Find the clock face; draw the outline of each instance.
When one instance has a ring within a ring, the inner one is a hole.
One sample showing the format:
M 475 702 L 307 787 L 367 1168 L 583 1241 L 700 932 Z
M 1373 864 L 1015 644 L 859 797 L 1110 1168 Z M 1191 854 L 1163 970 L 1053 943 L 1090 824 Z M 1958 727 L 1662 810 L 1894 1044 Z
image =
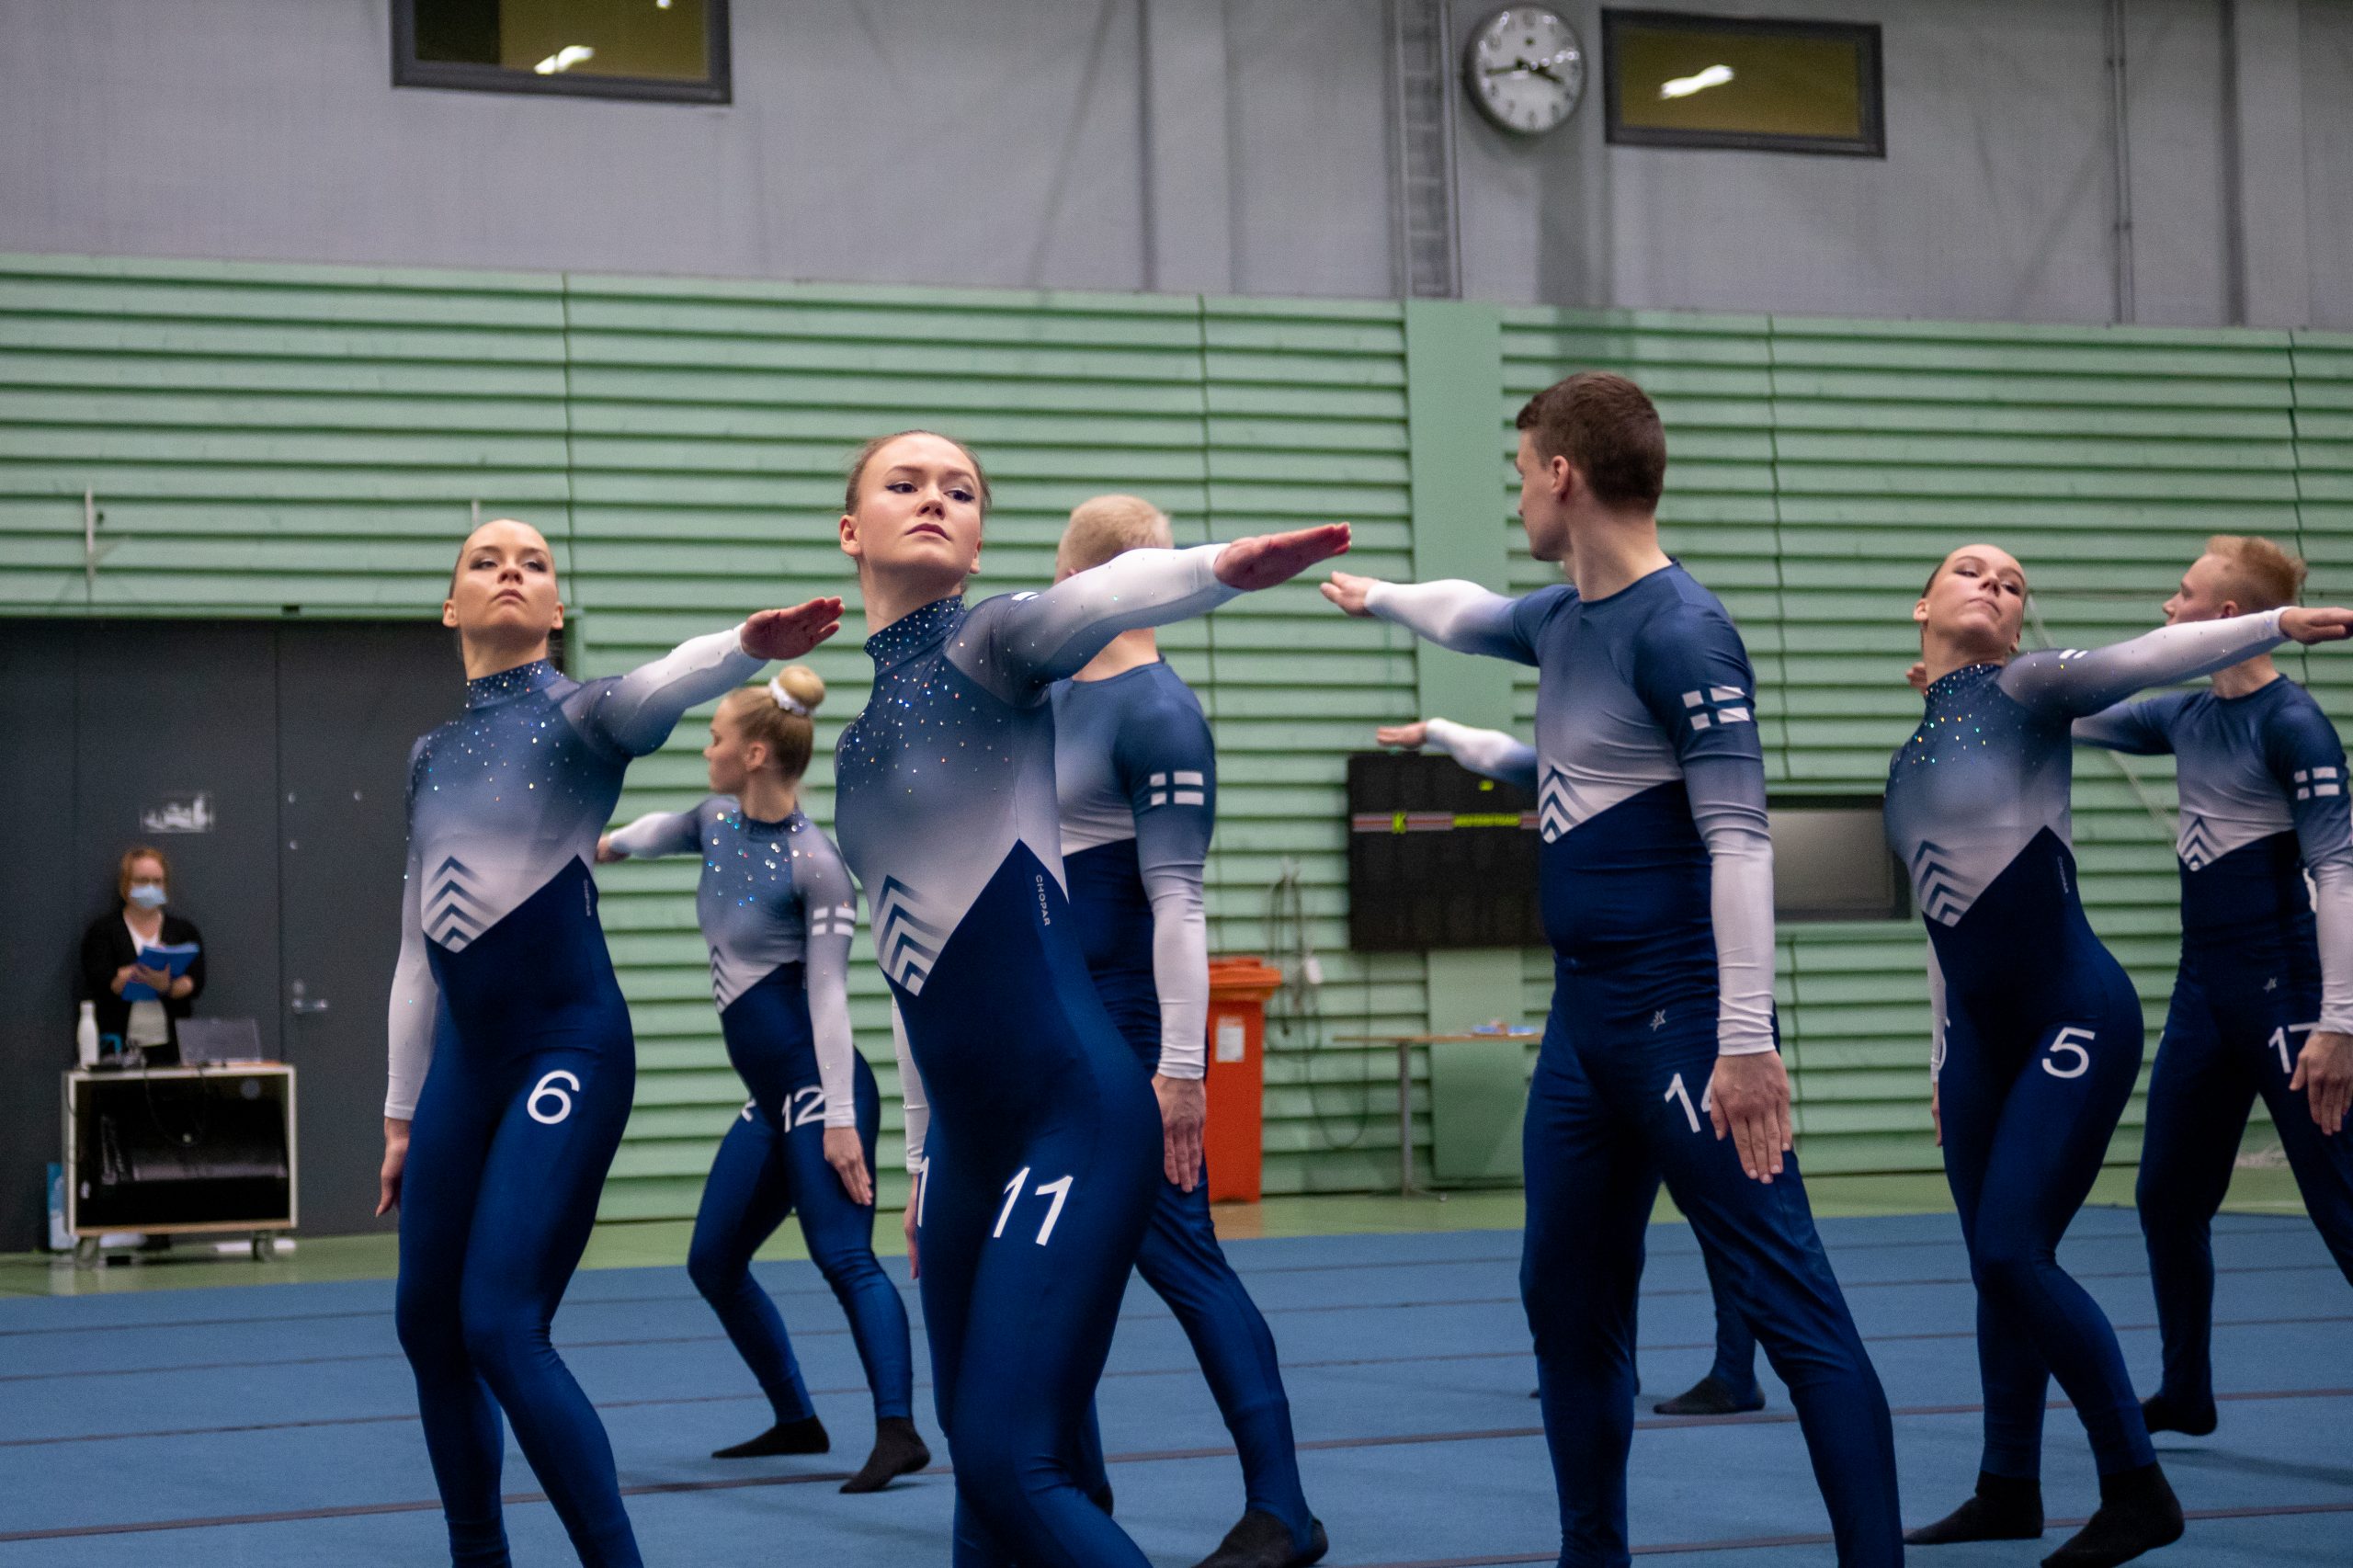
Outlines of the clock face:
M 1497 11 L 1472 35 L 1466 51 L 1465 68 L 1472 97 L 1487 118 L 1500 128 L 1522 135 L 1538 135 L 1558 127 L 1574 113 L 1582 97 L 1586 62 L 1577 34 L 1561 16 L 1540 6 L 1515 5 Z

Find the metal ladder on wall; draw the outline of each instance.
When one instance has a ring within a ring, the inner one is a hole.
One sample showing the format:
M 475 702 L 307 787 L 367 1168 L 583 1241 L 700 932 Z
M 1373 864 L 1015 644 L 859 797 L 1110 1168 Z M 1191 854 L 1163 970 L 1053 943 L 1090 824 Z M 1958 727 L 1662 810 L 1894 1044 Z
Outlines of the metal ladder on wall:
M 1461 293 L 1453 126 L 1455 108 L 1454 44 L 1449 0 L 1390 0 L 1392 67 L 1392 242 L 1394 279 L 1400 296 L 1410 298 L 1456 298 Z

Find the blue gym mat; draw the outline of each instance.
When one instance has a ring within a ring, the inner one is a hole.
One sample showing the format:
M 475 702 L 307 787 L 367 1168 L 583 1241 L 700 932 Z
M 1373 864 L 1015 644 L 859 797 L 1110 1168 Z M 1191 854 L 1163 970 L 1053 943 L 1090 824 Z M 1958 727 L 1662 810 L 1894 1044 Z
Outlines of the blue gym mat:
M 390 1312 L 390 1280 L 0 1301 L 0 1568 L 167 1563 L 176 1568 L 446 1562 L 442 1525 Z M 1517 1288 L 1516 1233 L 1459 1232 L 1230 1243 L 1281 1347 L 1308 1491 L 1343 1568 L 1456 1568 L 1554 1561 L 1558 1527 Z M 719 1462 L 702 1456 L 766 1427 L 767 1407 L 680 1268 L 607 1270 L 580 1275 L 556 1324 L 557 1343 L 605 1416 L 650 1564 L 808 1563 L 856 1568 L 944 1563 L 952 1489 L 931 1416 L 917 1325 L 918 1421 L 944 1467 L 863 1498 L 835 1493 L 870 1440 L 870 1409 L 840 1312 L 810 1264 L 756 1265 L 784 1312 L 835 1451 L 811 1459 Z M 2216 1225 L 2218 1434 L 2157 1442 L 2192 1521 L 2186 1541 L 2150 1560 L 2201 1568 L 2276 1568 L 2353 1562 L 2353 1295 L 2302 1219 L 2225 1215 Z M 1688 1229 L 1654 1230 L 1640 1324 L 1644 1401 L 1631 1463 L 1631 1526 L 1639 1554 L 1669 1562 L 1828 1565 L 1827 1524 L 1784 1392 L 1768 1372 L 1768 1408 L 1758 1415 L 1682 1423 L 1648 1414 L 1707 1369 L 1711 1305 Z M 1973 1483 L 1979 1442 L 1972 1297 L 1954 1219 L 1949 1215 L 1825 1221 L 1822 1227 L 1894 1408 L 1906 1520 L 1945 1513 Z M 1132 1287 L 1099 1403 L 1120 1519 L 1158 1564 L 1190 1565 L 1238 1515 L 1242 1494 L 1229 1442 L 1179 1330 L 1140 1283 Z M 2093 1209 L 2074 1226 L 2063 1256 L 2118 1324 L 2137 1382 L 2154 1387 L 2158 1346 L 2141 1240 L 2130 1212 Z M 2032 1563 L 2097 1503 L 2096 1481 L 2079 1426 L 2056 1403 L 2047 1429 L 2045 1540 L 1919 1551 L 1936 1568 Z M 574 1561 L 527 1465 L 510 1447 L 508 1525 L 518 1565 Z

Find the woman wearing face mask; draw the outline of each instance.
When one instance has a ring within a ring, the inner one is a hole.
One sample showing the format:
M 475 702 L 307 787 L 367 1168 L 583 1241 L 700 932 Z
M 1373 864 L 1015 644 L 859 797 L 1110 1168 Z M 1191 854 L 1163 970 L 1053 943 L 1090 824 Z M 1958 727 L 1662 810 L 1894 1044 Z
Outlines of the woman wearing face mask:
M 1060 853 L 1051 684 L 1074 674 L 1122 631 L 1199 615 L 1245 590 L 1267 587 L 1347 547 L 1344 524 L 1187 550 L 1136 550 L 1042 591 L 963 603 L 978 562 L 988 491 L 978 460 L 954 440 L 912 431 L 870 442 L 851 467 L 839 539 L 858 565 L 876 676 L 869 704 L 836 744 L 836 831 L 870 901 L 876 948 L 896 1004 L 911 1168 L 920 1172 L 909 1221 L 932 1357 L 938 1415 L 952 1455 L 957 1494 L 954 1560 L 959 1568 L 1145 1568 L 1142 1553 L 1082 1486 L 1077 1458 L 1127 1278 L 1157 1197 L 1163 1156 L 1161 1118 L 1147 1079 L 1102 1004 L 1072 927 Z
M 2290 637 L 2307 643 L 2346 638 L 2353 611 L 2293 608 L 2171 627 L 2109 647 L 2017 653 L 2028 585 L 2022 567 L 2006 551 L 1981 543 L 1953 551 L 1936 570 L 1912 612 L 1921 630 L 1927 714 L 1892 762 L 1884 807 L 1890 845 L 1909 869 L 1929 936 L 1933 1089 L 1946 1167 L 1979 1291 L 1978 1345 L 1984 1399 L 1984 1446 L 1975 1494 L 1949 1517 L 1906 1536 L 1916 1546 L 2041 1535 L 2040 1436 L 2049 1381 L 2055 1375 L 2088 1433 L 2100 1475 L 2101 1505 L 2082 1530 L 2044 1561 L 2054 1568 L 2108 1568 L 2180 1537 L 2184 1516 L 2159 1467 L 2111 1325 L 2089 1294 L 2056 1263 L 2056 1246 L 2090 1187 L 2137 1076 L 2144 1048 L 2141 1006 L 2127 974 L 2092 932 L 2078 896 L 2070 835 L 2071 724 L 2143 687 L 2189 679 L 2254 657 Z
M 824 683 L 812 669 L 794 665 L 767 685 L 733 691 L 713 714 L 706 756 L 712 795 L 687 812 L 650 812 L 599 842 L 599 861 L 699 853 L 702 862 L 697 902 L 728 1055 L 751 1095 L 723 1140 L 700 1199 L 688 1270 L 770 1400 L 776 1423 L 767 1433 L 714 1453 L 716 1459 L 826 1452 L 829 1447 L 775 1304 L 748 1270 L 754 1251 L 796 1210 L 809 1252 L 846 1312 L 873 1398 L 878 1435 L 870 1459 L 841 1490 L 866 1494 L 930 1462 L 913 1423 L 910 1332 L 903 1301 L 873 1254 L 873 1158 L 881 1112 L 875 1077 L 855 1046 L 847 1009 L 847 968 L 858 893 L 836 849 L 799 806 Z
M 151 1065 L 177 1062 L 176 1022 L 189 1016 L 206 981 L 201 937 L 193 922 L 166 912 L 171 875 L 163 851 L 142 844 L 124 852 L 118 869 L 119 910 L 93 923 L 82 941 L 80 1001 L 92 1003 L 99 1034 L 119 1038 L 127 1049 L 141 1050 Z M 142 950 L 161 945 L 193 945 L 199 951 L 178 977 L 138 962 Z
M 599 926 L 590 863 L 631 760 L 659 747 L 687 708 L 733 688 L 768 660 L 801 654 L 835 629 L 839 599 L 762 612 L 618 677 L 577 683 L 549 664 L 549 636 L 563 622 L 551 552 L 536 528 L 505 518 L 478 528 L 460 550 L 442 618 L 458 631 L 468 678 L 464 713 L 422 738 L 411 756 L 403 943 L 390 1006 L 391 1065 L 380 1210 L 401 1208 L 395 1327 L 416 1378 L 423 1429 L 447 1517 L 453 1563 L 504 1568 L 509 1560 L 501 1515 L 502 1410 L 584 1563 L 635 1568 L 642 1561 L 620 1500 L 611 1449 L 597 1413 L 549 1343 L 549 1324 L 589 1236 L 597 1198 L 631 1108 L 635 1063 L 630 1021 Z

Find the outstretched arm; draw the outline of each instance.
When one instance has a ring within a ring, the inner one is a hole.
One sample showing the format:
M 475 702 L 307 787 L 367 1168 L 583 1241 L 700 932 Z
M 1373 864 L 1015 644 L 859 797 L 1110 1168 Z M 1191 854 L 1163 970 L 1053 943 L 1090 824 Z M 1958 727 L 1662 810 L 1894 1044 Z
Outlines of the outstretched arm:
M 2171 684 L 2206 675 L 2267 652 L 2287 639 L 2308 642 L 2341 640 L 2353 631 L 2353 611 L 2291 607 L 2249 615 L 2168 626 L 2105 648 L 2042 651 L 2013 659 L 2000 677 L 2000 689 L 2022 705 L 2045 716 L 2078 718 L 2093 714 L 2144 687 Z
M 2155 712 L 2157 699 L 2115 704 L 2074 722 L 2071 733 L 2074 744 L 2132 755 L 2149 756 L 2168 754 L 2172 749 L 2169 736 Z
M 1467 580 L 1452 579 L 1401 585 L 1336 572 L 1321 589 L 1325 598 L 1350 615 L 1381 619 L 1404 627 L 1417 636 L 1451 650 L 1532 664 L 1535 658 L 1515 627 L 1515 612 L 1521 601 L 1495 593 Z
M 585 685 L 573 700 L 582 705 L 572 716 L 588 733 L 628 756 L 642 756 L 659 747 L 688 708 L 731 690 L 772 659 L 799 657 L 837 631 L 842 601 L 823 597 L 790 609 L 760 611 L 733 629 L 688 640 L 668 653 L 614 680 Z
M 1274 585 L 1348 548 L 1348 526 L 1341 524 L 1179 550 L 1133 550 L 1066 579 L 1045 591 L 1004 600 L 990 629 L 991 649 L 983 667 L 969 671 L 1008 698 L 1029 694 L 1074 674 L 1121 632 L 1169 623 L 1206 613 L 1240 594 Z
M 700 848 L 701 821 L 699 812 L 649 812 L 605 836 L 599 846 L 599 859 L 612 858 L 650 858 L 697 852 Z
M 1534 793 L 1538 788 L 1538 756 L 1534 749 L 1506 733 L 1458 724 L 1440 717 L 1401 726 L 1383 726 L 1375 731 L 1378 744 L 1417 749 L 1427 745 L 1449 756 L 1469 770 Z

